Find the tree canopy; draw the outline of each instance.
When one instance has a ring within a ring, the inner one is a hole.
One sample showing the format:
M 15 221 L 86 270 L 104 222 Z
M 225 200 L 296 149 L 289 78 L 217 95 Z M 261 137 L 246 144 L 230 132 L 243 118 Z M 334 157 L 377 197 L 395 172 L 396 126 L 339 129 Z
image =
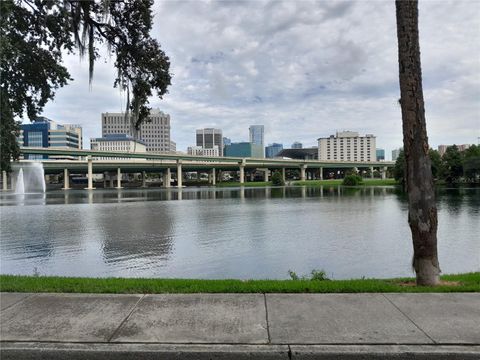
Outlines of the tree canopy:
M 104 45 L 114 57 L 117 74 L 112 86 L 119 87 L 127 92 L 127 112 L 131 112 L 136 129 L 149 115 L 148 99 L 155 93 L 157 97 L 162 98 L 171 82 L 170 62 L 157 40 L 151 37 L 153 18 L 152 10 L 153 0 L 80 0 L 20 0 L 16 1 L 0 1 L 0 85 L 2 105 L 8 106 L 8 111 L 2 111 L 1 123 L 2 131 L 2 169 L 9 169 L 4 163 L 18 155 L 18 146 L 15 140 L 12 144 L 3 136 L 7 129 L 18 131 L 14 118 L 26 115 L 32 120 L 41 112 L 46 103 L 54 98 L 55 91 L 72 80 L 67 69 L 62 63 L 64 54 L 75 53 L 88 58 L 89 66 L 89 80 L 93 78 L 95 61 L 99 56 L 99 47 Z
M 463 151 L 460 151 L 456 144 L 448 147 L 445 153 L 442 157 L 437 150 L 429 149 L 429 156 L 431 160 L 431 168 L 434 179 L 443 181 L 450 184 L 462 181 L 469 182 L 476 182 L 480 181 L 480 146 L 476 145 L 472 145 Z M 404 184 L 405 168 L 405 156 L 402 150 L 396 161 L 394 169 L 394 178 L 402 184 Z

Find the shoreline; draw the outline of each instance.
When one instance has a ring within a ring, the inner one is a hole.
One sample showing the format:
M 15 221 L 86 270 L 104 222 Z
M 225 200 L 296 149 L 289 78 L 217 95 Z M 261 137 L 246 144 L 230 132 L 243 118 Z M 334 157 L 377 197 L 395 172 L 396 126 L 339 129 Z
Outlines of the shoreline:
M 381 293 L 456 292 L 480 292 L 480 272 L 467 273 L 441 276 L 442 284 L 436 287 L 420 287 L 414 286 L 414 278 L 376 279 L 326 280 L 238 280 L 234 279 L 216 280 L 180 279 L 130 278 L 97 278 L 45 276 L 0 275 L 0 292 L 23 292 L 36 293 L 40 292 L 67 293 L 96 293 L 129 294 L 137 293 L 152 294 L 177 293 Z

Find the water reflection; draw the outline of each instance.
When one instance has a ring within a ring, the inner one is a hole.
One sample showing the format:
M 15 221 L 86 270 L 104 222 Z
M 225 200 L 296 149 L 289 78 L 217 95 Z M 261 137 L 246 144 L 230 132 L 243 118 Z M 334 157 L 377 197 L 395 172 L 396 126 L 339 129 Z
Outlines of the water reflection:
M 102 240 L 103 259 L 108 264 L 122 263 L 123 267 L 130 269 L 148 268 L 152 266 L 165 266 L 164 262 L 168 261 L 173 245 L 173 220 L 165 207 L 161 206 L 144 207 L 137 203 L 126 206 L 117 206 L 110 208 L 108 214 L 100 210 L 95 218 L 95 225 Z
M 399 201 L 407 201 L 404 193 L 393 187 L 347 187 L 329 186 L 307 187 L 271 187 L 253 188 L 249 187 L 235 188 L 212 188 L 162 189 L 124 189 L 120 190 L 114 189 L 79 190 L 51 191 L 44 194 L 29 194 L 21 195 L 10 193 L 0 193 L 0 206 L 71 204 L 122 203 L 127 202 L 175 200 L 195 200 L 237 198 L 255 199 L 276 198 L 305 198 L 330 196 L 345 197 L 385 196 L 394 194 L 398 196 Z M 459 209 L 465 201 L 470 202 L 472 207 L 479 206 L 479 189 L 454 189 L 447 191 L 443 190 L 436 195 L 440 198 L 448 196 L 448 206 L 454 211 Z
M 1 216 L 0 269 L 2 273 L 31 274 L 36 271 L 42 274 L 74 276 L 137 276 L 215 278 L 286 278 L 289 268 L 303 274 L 322 267 L 331 276 L 338 278 L 367 276 L 383 277 L 411 275 L 411 234 L 406 220 L 408 208 L 405 194 L 393 187 L 351 187 L 320 186 L 314 187 L 141 189 L 112 189 L 53 191 L 42 194 L 27 194 L 21 199 L 10 193 L 0 194 Z M 480 189 L 438 189 L 437 196 L 439 215 L 439 246 L 440 262 L 444 272 L 478 271 L 480 267 L 480 243 L 477 236 L 480 231 Z

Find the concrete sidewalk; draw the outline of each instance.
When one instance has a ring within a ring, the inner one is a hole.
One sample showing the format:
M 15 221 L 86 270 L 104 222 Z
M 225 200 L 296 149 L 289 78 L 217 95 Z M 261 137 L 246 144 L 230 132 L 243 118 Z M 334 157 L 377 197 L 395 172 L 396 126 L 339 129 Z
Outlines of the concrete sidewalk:
M 480 359 L 480 293 L 421 294 L 192 294 L 134 295 L 82 294 L 39 294 L 1 293 L 0 297 L 1 313 L 1 359 L 53 359 L 57 358 L 80 359 L 161 359 L 181 358 L 196 359 L 244 358 L 307 359 L 380 359 L 394 357 L 398 359 Z

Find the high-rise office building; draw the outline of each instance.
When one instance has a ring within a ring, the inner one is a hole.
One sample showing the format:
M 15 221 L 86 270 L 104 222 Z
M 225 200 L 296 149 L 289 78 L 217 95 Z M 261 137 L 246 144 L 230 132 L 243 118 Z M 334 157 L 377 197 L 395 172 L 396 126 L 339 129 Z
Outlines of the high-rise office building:
M 376 139 L 374 135 L 370 134 L 363 136 L 359 136 L 358 132 L 348 131 L 341 132 L 337 132 L 336 136 L 332 135 L 327 138 L 318 138 L 318 160 L 324 160 L 351 161 L 376 161 Z
M 279 152 L 283 150 L 283 144 L 275 143 L 271 144 L 270 144 L 266 147 L 265 148 L 265 152 L 266 158 L 274 158 Z
M 384 161 L 385 159 L 385 150 L 383 149 L 378 149 L 377 147 L 376 152 L 376 160 L 379 161 Z
M 82 149 L 82 129 L 80 125 L 66 124 L 59 124 L 52 120 L 45 117 L 38 117 L 30 123 L 25 124 L 21 124 L 19 137 L 16 139 L 20 146 L 31 147 L 50 147 L 58 149 Z M 68 156 L 53 156 L 28 154 L 24 156 L 27 159 L 46 159 L 48 158 L 65 159 L 75 158 Z
M 169 153 L 172 149 L 172 142 L 170 136 L 170 115 L 164 113 L 157 109 L 150 112 L 149 119 L 141 124 L 138 131 L 135 130 L 134 125 L 131 120 L 131 116 L 126 117 L 124 113 L 102 113 L 102 136 L 104 137 L 111 134 L 123 134 L 131 136 L 145 143 L 147 152 L 160 153 Z
M 249 128 L 249 142 L 255 145 L 259 145 L 264 146 L 264 125 L 251 125 Z
M 291 146 L 292 149 L 301 149 L 303 148 L 303 144 L 299 142 L 295 141 L 297 142 L 294 142 Z
M 250 142 L 256 150 L 254 151 L 255 155 L 254 157 L 263 158 L 265 157 L 264 152 L 264 125 L 251 125 L 249 128 L 249 140 Z M 261 148 L 261 151 L 257 150 Z
M 219 152 L 219 156 L 223 156 L 223 141 L 222 130 L 220 129 L 209 128 L 200 129 L 196 130 L 196 146 L 199 146 L 205 149 L 212 149 L 216 146 L 218 146 Z

